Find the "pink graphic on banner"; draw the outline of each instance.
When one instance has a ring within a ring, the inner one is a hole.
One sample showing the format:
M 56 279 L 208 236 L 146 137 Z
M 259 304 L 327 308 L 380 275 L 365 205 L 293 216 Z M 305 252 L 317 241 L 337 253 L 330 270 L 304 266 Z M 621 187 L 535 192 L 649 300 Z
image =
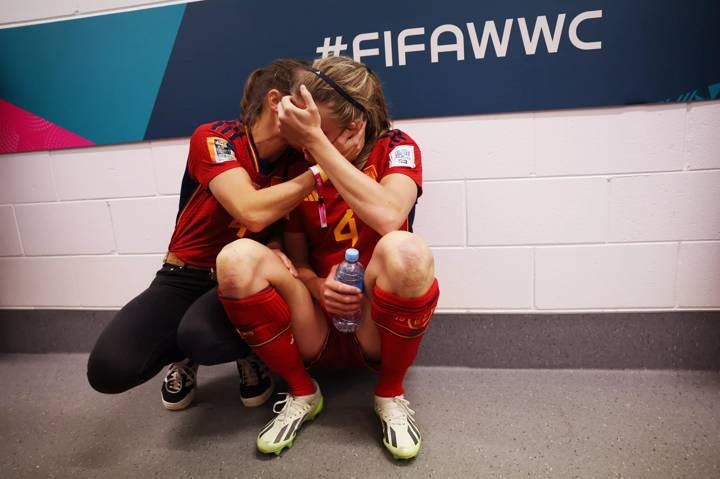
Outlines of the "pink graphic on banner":
M 94 145 L 94 143 L 10 103 L 0 98 L 0 153 L 23 152 L 29 151 L 46 150 Z

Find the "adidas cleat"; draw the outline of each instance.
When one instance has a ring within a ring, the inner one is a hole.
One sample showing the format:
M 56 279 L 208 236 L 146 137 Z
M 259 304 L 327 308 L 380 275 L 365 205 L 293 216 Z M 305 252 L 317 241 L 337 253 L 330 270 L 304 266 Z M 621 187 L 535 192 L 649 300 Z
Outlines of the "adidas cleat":
M 415 412 L 409 407 L 409 403 L 402 395 L 388 398 L 375 396 L 374 401 L 374 409 L 380 420 L 383 432 L 383 444 L 388 449 L 395 459 L 412 459 L 419 453 L 422 443 L 422 437 L 413 416 Z
M 280 455 L 283 449 L 292 447 L 297 432 L 306 421 L 312 421 L 323 409 L 323 398 L 318 383 L 313 380 L 315 387 L 315 393 L 303 396 L 293 396 L 285 392 L 286 398 L 275 403 L 273 409 L 277 416 L 266 425 L 259 433 L 256 442 L 258 450 L 263 453 Z

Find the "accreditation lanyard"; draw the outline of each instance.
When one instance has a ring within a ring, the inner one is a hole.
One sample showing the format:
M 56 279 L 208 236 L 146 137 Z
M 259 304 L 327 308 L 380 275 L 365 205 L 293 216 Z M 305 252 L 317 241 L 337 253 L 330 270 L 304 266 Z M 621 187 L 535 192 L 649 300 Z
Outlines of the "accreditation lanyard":
M 316 191 L 318 195 L 318 214 L 320 222 L 322 228 L 327 228 L 327 217 L 325 199 L 323 193 L 324 188 L 323 181 L 324 171 L 317 165 L 313 165 L 310 170 L 315 180 L 316 187 Z

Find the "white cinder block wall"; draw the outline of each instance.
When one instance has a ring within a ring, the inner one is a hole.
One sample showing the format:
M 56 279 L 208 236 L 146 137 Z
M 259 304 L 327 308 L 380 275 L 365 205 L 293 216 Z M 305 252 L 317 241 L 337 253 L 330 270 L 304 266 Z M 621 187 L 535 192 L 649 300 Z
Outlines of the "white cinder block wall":
M 418 205 L 416 229 L 433 247 L 442 292 L 439 311 L 465 312 L 525 312 L 720 309 L 720 102 L 710 102 L 413 120 L 395 123 L 418 141 L 424 154 L 425 192 Z M 118 308 L 147 286 L 160 263 L 172 230 L 187 151 L 187 139 L 0 156 L 0 308 Z M 0 12 L 0 24 L 37 19 L 40 10 L 49 18 L 156 2 L 131 0 L 55 1 L 26 0 Z

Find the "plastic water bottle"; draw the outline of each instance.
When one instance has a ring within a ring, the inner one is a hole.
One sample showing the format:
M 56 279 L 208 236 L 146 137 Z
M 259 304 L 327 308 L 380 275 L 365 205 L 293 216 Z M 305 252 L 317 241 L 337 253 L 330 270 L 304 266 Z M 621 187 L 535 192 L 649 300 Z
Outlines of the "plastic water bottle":
M 359 288 L 362 292 L 364 289 L 364 267 L 359 261 L 359 250 L 352 248 L 348 248 L 345 253 L 345 260 L 338 267 L 336 271 L 335 279 L 342 283 Z M 334 315 L 332 319 L 333 324 L 338 331 L 346 333 L 351 333 L 356 331 L 360 325 L 361 317 L 361 312 L 360 310 L 355 313 L 347 315 Z

